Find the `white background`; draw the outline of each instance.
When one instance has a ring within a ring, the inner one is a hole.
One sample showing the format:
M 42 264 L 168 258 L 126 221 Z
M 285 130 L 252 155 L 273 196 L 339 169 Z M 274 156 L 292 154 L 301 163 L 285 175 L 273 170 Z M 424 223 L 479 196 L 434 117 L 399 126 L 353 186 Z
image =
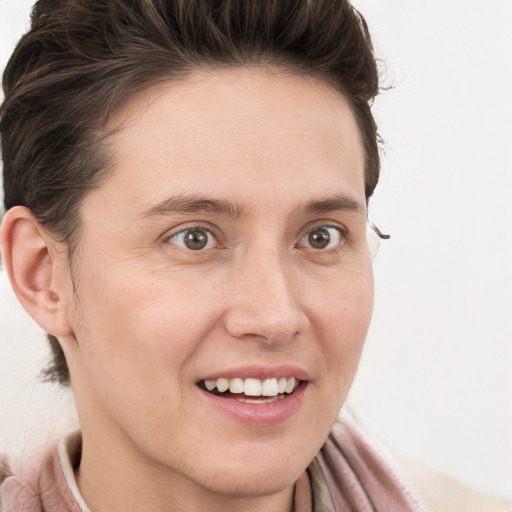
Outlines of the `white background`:
M 369 21 L 378 54 L 388 63 L 383 82 L 395 87 L 376 101 L 375 112 L 386 145 L 381 181 L 370 210 L 384 231 L 392 232 L 392 239 L 383 245 L 375 263 L 376 295 L 374 318 L 351 400 L 361 419 L 377 434 L 397 449 L 452 474 L 482 490 L 512 496 L 512 29 L 512 2 L 508 0 L 357 0 L 355 4 Z M 38 384 L 37 373 L 47 352 L 44 338 L 14 302 L 4 273 L 0 277 L 0 451 L 31 454 L 44 437 L 69 425 L 70 398 L 55 386 Z M 2 70 L 15 42 L 27 23 L 30 0 L 0 0 L 0 65 Z M 23 417 L 27 427 L 19 428 Z

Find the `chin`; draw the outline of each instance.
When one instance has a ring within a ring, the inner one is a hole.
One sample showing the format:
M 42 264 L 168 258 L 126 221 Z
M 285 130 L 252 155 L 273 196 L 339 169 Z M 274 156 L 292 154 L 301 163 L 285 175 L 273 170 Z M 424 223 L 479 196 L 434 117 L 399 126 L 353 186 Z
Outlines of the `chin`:
M 262 470 L 251 470 L 245 469 L 244 473 L 236 472 L 226 472 L 220 476 L 219 474 L 213 475 L 205 481 L 198 483 L 217 494 L 241 498 L 254 498 L 268 496 L 278 493 L 292 486 L 302 473 L 307 465 L 306 463 L 304 466 L 296 469 L 288 468 L 284 471 L 278 471 L 275 467 Z
M 215 494 L 243 498 L 255 498 L 273 495 L 291 487 L 308 466 L 316 451 L 312 455 L 299 448 L 284 450 L 274 444 L 262 443 L 258 450 L 244 450 L 246 453 L 225 451 L 225 456 L 205 459 L 200 463 L 181 468 L 181 473 L 197 485 Z

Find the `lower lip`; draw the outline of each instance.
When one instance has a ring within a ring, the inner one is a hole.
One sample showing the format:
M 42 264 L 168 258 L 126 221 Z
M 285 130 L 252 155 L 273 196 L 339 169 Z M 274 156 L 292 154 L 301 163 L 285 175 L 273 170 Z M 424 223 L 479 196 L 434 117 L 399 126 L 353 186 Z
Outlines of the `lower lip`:
M 303 403 L 308 382 L 301 382 L 298 388 L 291 394 L 283 398 L 273 402 L 265 403 L 248 403 L 240 402 L 235 399 L 218 396 L 212 394 L 198 387 L 197 389 L 209 404 L 218 411 L 232 418 L 241 423 L 253 426 L 268 426 L 278 424 L 285 421 L 294 415 L 300 408 Z

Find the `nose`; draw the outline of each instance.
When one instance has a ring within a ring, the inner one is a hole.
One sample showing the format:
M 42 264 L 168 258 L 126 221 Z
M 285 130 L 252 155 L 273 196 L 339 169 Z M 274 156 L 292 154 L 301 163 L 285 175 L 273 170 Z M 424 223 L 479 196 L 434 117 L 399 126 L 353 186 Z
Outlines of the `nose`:
M 259 339 L 268 344 L 278 344 L 286 342 L 292 339 L 306 328 L 309 319 L 301 307 L 298 285 L 296 278 L 284 259 L 273 252 L 269 251 L 265 254 L 259 253 L 238 263 L 236 273 L 229 286 L 230 306 L 224 318 L 225 328 L 232 337 L 244 339 Z

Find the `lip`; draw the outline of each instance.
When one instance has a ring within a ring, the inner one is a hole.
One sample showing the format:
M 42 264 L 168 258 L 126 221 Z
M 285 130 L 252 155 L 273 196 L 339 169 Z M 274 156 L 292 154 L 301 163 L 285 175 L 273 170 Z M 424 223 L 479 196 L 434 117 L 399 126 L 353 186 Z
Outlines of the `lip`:
M 199 378 L 198 380 L 215 380 L 221 378 L 231 379 L 236 378 L 240 378 L 244 379 L 249 378 L 255 378 L 261 380 L 272 378 L 289 378 L 294 377 L 301 381 L 306 381 L 310 380 L 306 371 L 298 367 L 290 365 L 285 365 L 270 367 L 266 366 L 254 365 L 246 366 L 236 368 L 232 368 L 206 375 Z
M 196 386 L 197 391 L 204 402 L 206 407 L 213 409 L 215 413 L 220 414 L 246 426 L 262 427 L 276 425 L 285 421 L 297 413 L 304 401 L 305 395 L 308 385 L 308 381 L 301 381 L 296 390 L 291 394 L 277 401 L 268 403 L 252 404 L 239 402 L 235 399 L 214 395 Z

